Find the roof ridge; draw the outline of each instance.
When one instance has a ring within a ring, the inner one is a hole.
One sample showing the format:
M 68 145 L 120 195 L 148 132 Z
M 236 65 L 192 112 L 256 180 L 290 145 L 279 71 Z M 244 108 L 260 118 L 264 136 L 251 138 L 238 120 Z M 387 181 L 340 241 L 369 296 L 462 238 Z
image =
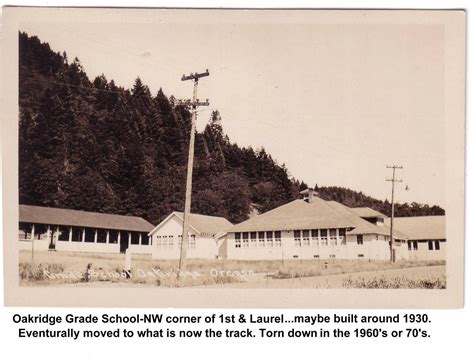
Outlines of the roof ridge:
M 119 217 L 139 218 L 144 220 L 147 221 L 147 220 L 140 216 L 134 215 L 127 215 L 119 214 L 109 213 L 94 211 L 80 210 L 76 209 L 64 208 L 53 207 L 45 206 L 30 205 L 24 204 L 19 204 L 19 206 L 24 206 L 28 207 L 41 208 L 56 210 L 67 211 L 79 212 L 88 213 L 98 214 Z
M 190 215 L 200 216 L 214 218 L 218 218 L 227 220 L 228 219 L 222 216 L 217 216 L 209 215 L 194 213 L 190 213 Z M 179 211 L 175 211 L 175 213 L 182 214 L 184 214 L 184 212 Z

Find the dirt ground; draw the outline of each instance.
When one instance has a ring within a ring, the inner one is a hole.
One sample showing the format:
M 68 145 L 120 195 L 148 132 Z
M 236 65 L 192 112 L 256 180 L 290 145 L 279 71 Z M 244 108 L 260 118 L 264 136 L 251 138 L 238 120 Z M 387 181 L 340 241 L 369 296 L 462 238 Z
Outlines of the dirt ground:
M 228 284 L 220 286 L 226 288 L 319 288 L 323 289 L 336 288 L 347 288 L 345 284 L 346 279 L 371 281 L 377 278 L 383 278 L 387 279 L 396 278 L 406 278 L 410 280 L 416 280 L 425 279 L 432 280 L 437 278 L 444 279 L 446 274 L 445 265 L 437 265 L 433 266 L 426 266 L 384 270 L 326 275 L 307 277 L 283 279 L 274 279 L 266 278 L 263 280 L 254 281 L 243 284 L 239 283 L 233 284 Z M 211 288 L 216 286 L 207 286 Z
M 153 260 L 150 255 L 133 255 L 131 278 L 124 274 L 124 255 L 116 254 L 75 253 L 42 251 L 36 252 L 33 260 L 29 251 L 21 251 L 19 257 L 20 285 L 27 286 L 105 287 L 198 287 L 231 288 L 328 288 L 353 287 L 363 281 L 379 277 L 388 278 L 403 277 L 412 280 L 445 278 L 445 262 L 401 261 L 396 263 L 362 260 L 298 260 L 272 261 L 199 260 L 188 260 L 186 272 L 178 271 L 178 260 Z M 350 277 L 358 283 L 349 285 L 345 281 Z M 178 272 L 183 273 L 177 278 Z

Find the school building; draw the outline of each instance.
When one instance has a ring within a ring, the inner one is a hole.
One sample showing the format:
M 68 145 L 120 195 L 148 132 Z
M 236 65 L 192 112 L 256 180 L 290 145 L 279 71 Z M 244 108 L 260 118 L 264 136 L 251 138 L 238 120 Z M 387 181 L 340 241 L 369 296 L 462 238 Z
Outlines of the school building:
M 20 250 L 51 250 L 76 252 L 125 253 L 129 248 L 132 253 L 151 253 L 151 247 L 148 234 L 153 228 L 152 224 L 140 217 L 109 214 L 66 209 L 25 205 L 19 205 L 19 236 Z

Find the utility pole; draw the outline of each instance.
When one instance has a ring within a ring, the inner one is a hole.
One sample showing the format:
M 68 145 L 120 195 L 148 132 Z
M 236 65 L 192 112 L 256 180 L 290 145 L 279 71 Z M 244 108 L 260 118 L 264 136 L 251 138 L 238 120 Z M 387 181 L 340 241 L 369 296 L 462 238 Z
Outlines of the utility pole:
M 394 213 L 394 191 L 395 183 L 398 182 L 402 182 L 404 181 L 400 179 L 396 179 L 395 175 L 396 173 L 396 169 L 403 169 L 403 166 L 396 165 L 392 165 L 392 166 L 387 165 L 386 168 L 391 168 L 392 170 L 392 178 L 387 178 L 386 181 L 392 182 L 391 204 L 391 214 L 390 235 L 390 239 L 389 243 L 390 251 L 390 261 L 393 262 L 395 261 L 395 256 L 393 250 L 393 235 Z
M 197 98 L 197 93 L 199 78 L 209 76 L 209 71 L 207 70 L 203 73 L 194 73 L 187 76 L 183 75 L 181 79 L 182 81 L 193 80 L 194 84 L 193 97 L 192 101 L 187 101 L 184 103 L 192 106 L 191 128 L 188 157 L 187 172 L 186 187 L 185 202 L 185 206 L 183 222 L 182 242 L 181 243 L 179 265 L 179 271 L 184 270 L 187 253 L 189 226 L 189 221 L 191 206 L 192 182 L 194 152 L 195 132 L 196 127 L 197 107 L 202 106 L 208 106 L 209 104 L 208 100 L 205 102 L 200 102 Z

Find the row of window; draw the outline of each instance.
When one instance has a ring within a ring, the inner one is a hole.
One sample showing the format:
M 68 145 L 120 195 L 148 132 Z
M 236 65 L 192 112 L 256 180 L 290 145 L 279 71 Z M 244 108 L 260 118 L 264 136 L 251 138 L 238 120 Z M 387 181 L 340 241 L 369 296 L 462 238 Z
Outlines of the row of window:
M 337 245 L 339 240 L 340 245 L 346 245 L 346 229 L 314 229 L 310 230 L 294 230 L 294 245 L 298 247 L 304 246 L 308 246 L 329 245 Z
M 433 241 L 428 241 L 428 250 L 440 250 L 440 242 L 437 240 Z M 414 251 L 418 250 L 418 241 L 408 241 L 408 249 L 409 251 L 414 250 Z
M 171 249 L 174 248 L 174 235 L 157 235 L 156 239 L 156 243 L 155 245 L 160 248 L 167 248 Z M 188 249 L 192 249 L 196 248 L 196 234 L 195 236 L 194 234 L 189 236 L 188 243 Z M 182 243 L 182 235 L 178 235 L 178 248 L 180 248 Z
M 251 232 L 235 233 L 235 248 L 239 248 L 258 247 L 281 247 L 281 231 L 263 231 L 259 232 Z
M 94 243 L 92 242 L 102 243 L 117 244 L 119 241 L 126 242 L 130 241 L 131 244 L 136 245 L 148 245 L 148 241 L 149 241 L 147 233 L 132 232 L 121 230 L 94 228 L 90 228 L 62 226 L 39 224 L 35 224 L 34 229 L 31 224 L 21 223 L 19 225 L 19 237 L 22 239 L 32 239 L 32 234 L 36 240 L 51 239 L 51 236 L 57 237 L 57 241 L 65 241 Z
M 323 229 L 301 230 L 294 230 L 293 234 L 294 238 L 294 245 L 298 247 L 337 245 L 346 245 L 346 229 Z M 281 231 L 261 231 L 259 232 L 239 232 L 235 233 L 235 248 L 260 247 L 281 247 Z M 363 245 L 363 235 L 357 235 L 357 245 Z

